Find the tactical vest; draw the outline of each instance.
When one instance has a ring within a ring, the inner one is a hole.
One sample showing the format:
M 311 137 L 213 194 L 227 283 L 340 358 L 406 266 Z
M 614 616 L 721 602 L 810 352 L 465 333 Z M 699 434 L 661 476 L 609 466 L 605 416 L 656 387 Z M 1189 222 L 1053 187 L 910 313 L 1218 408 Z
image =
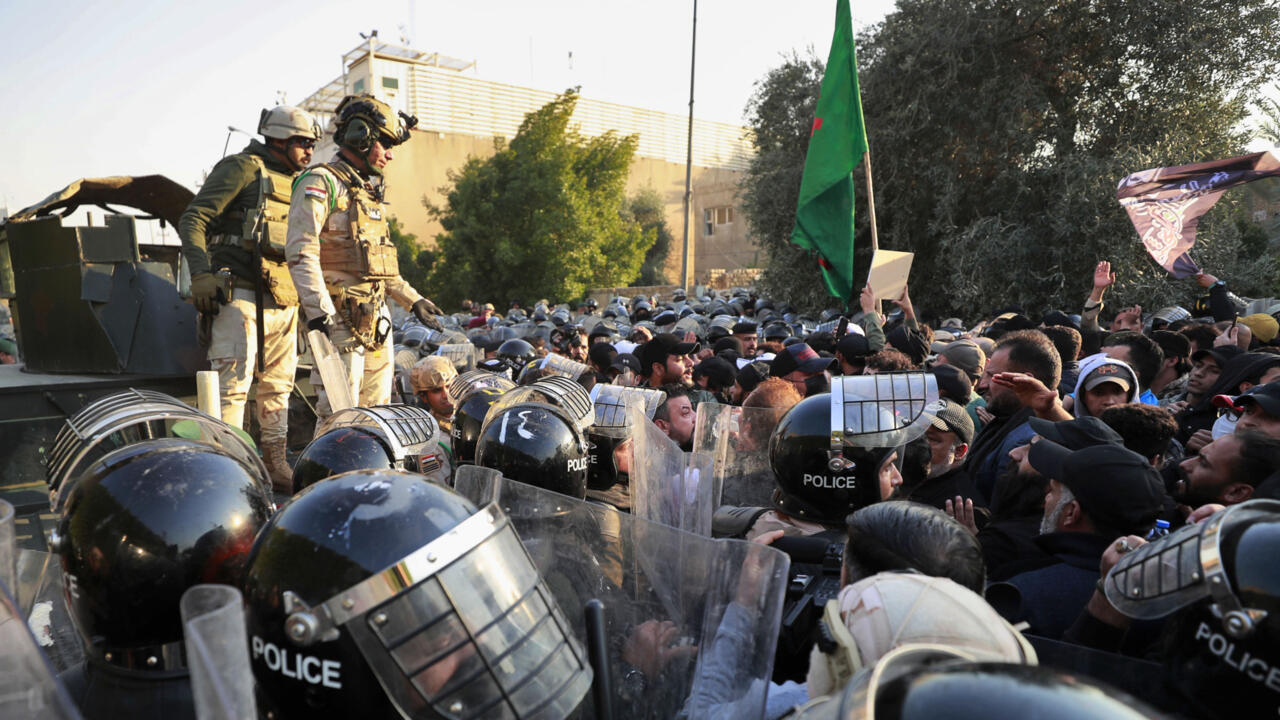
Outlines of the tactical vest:
M 344 236 L 328 237 L 320 245 L 320 261 L 323 268 L 351 273 L 365 281 L 388 279 L 399 276 L 397 252 L 392 240 L 382 204 L 357 176 L 333 165 L 320 164 L 341 179 L 347 187 L 348 201 L 347 213 L 350 225 L 349 233 Z
M 250 153 L 246 155 L 258 168 L 258 194 L 256 207 L 245 213 L 239 236 L 223 236 L 223 242 L 235 243 L 251 254 L 260 254 L 263 283 L 279 306 L 293 306 L 300 302 L 285 261 L 285 251 L 293 178 L 289 175 L 270 169 L 258 155 Z

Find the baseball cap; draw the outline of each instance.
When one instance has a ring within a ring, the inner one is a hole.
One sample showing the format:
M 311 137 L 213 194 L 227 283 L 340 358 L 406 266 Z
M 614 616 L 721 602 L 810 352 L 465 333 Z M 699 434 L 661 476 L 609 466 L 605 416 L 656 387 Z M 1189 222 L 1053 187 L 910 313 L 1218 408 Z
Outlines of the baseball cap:
M 645 374 L 651 368 L 654 363 L 664 364 L 670 355 L 682 356 L 697 352 L 701 348 L 698 342 L 682 343 L 672 333 L 660 333 L 638 348 L 637 356 Z
M 753 322 L 745 321 L 736 322 L 732 327 L 732 334 L 753 334 L 757 332 L 757 324 Z
M 798 342 L 785 347 L 783 351 L 777 354 L 770 367 L 770 375 L 776 377 L 784 377 L 792 372 L 797 371 L 809 373 L 821 372 L 830 366 L 831 362 L 830 358 L 823 358 L 806 343 Z
M 640 362 L 636 356 L 630 353 L 620 353 L 614 357 L 609 369 L 621 372 L 629 370 L 639 375 L 641 369 Z
M 1221 395 L 1213 397 L 1213 404 L 1220 408 L 1242 411 L 1250 404 L 1256 404 L 1266 413 L 1274 417 L 1280 418 L 1280 382 L 1273 382 L 1263 385 L 1257 385 L 1252 387 L 1247 391 L 1237 396 Z
M 972 340 L 959 340 L 948 344 L 939 350 L 938 355 L 946 359 L 946 363 L 958 367 L 973 379 L 981 377 L 984 371 L 987 358 L 985 352 Z
M 1082 382 L 1082 388 L 1087 391 L 1106 383 L 1113 383 L 1120 386 L 1127 393 L 1133 386 L 1131 373 L 1126 366 L 1112 362 L 1103 362 L 1089 372 Z
M 866 337 L 862 334 L 854 332 L 848 332 L 837 342 L 836 349 L 846 360 L 856 359 L 872 354 L 869 342 Z
M 712 356 L 703 360 L 695 366 L 694 372 L 707 378 L 711 385 L 721 388 L 727 388 L 733 385 L 737 376 L 737 369 L 729 362 L 716 356 Z
M 936 379 L 940 393 L 955 402 L 967 405 L 973 395 L 972 382 L 963 371 L 953 365 L 936 365 L 930 370 Z
M 1193 363 L 1201 360 L 1206 357 L 1212 357 L 1218 364 L 1220 368 L 1225 367 L 1226 363 L 1244 351 L 1236 345 L 1222 345 L 1200 350 L 1193 353 L 1190 358 Z
M 1055 422 L 1035 417 L 1029 418 L 1029 425 L 1034 432 L 1043 438 L 1073 451 L 1097 445 L 1108 444 L 1123 447 L 1123 437 L 1097 417 L 1086 416 L 1069 420 Z
M 948 399 L 943 398 L 939 400 L 935 409 L 935 413 L 931 421 L 932 426 L 940 430 L 955 433 L 964 443 L 968 444 L 972 442 L 975 431 L 973 422 L 964 407 Z
M 1032 445 L 1028 455 L 1031 465 L 1044 476 L 1057 480 L 1070 489 L 1083 510 L 1096 525 L 1102 525 L 1106 532 L 1118 532 L 1126 534 L 1146 534 L 1163 508 L 1164 490 L 1158 471 L 1142 456 L 1123 447 L 1108 444 L 1096 445 L 1073 451 L 1050 440 L 1044 439 Z
M 483 304 L 482 309 L 485 310 L 493 311 L 495 308 L 493 304 L 487 302 Z
M 1256 313 L 1239 318 L 1239 323 L 1246 325 L 1251 331 L 1254 337 L 1263 343 L 1270 343 L 1280 332 L 1280 323 L 1270 315 L 1263 313 Z
M 713 346 L 713 351 L 717 356 L 723 352 L 731 352 L 735 357 L 741 357 L 744 351 L 741 339 L 731 336 L 727 336 L 716 340 Z

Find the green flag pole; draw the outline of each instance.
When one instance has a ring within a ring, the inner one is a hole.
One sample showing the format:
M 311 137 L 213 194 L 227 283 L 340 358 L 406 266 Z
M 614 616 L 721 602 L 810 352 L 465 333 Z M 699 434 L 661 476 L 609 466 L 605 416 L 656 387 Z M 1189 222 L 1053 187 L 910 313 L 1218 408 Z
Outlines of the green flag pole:
M 869 148 L 864 152 L 864 166 L 866 181 L 868 210 L 870 218 L 871 240 L 873 255 L 878 248 L 878 236 L 874 200 L 871 161 L 871 154 Z M 882 301 L 877 299 L 875 305 L 876 314 L 882 314 Z M 853 268 L 851 268 L 851 278 L 853 275 Z M 857 293 L 856 287 L 853 292 Z

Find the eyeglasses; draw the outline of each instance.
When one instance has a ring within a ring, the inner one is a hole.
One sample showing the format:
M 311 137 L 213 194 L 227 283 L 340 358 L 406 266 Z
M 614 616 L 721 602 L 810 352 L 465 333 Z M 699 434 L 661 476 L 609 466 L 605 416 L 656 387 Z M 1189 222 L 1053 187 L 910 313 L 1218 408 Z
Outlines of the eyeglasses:
M 300 137 L 295 137 L 290 139 L 290 144 L 298 146 L 304 149 L 314 149 L 317 143 L 315 139 L 304 138 Z

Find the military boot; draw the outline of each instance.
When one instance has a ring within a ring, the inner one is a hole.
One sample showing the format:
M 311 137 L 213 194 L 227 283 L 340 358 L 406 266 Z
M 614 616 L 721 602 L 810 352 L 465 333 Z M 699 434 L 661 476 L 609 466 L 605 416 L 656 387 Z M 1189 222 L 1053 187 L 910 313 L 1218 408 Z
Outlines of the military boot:
M 264 463 L 271 479 L 273 490 L 278 493 L 293 495 L 293 473 L 286 456 L 286 437 L 279 438 L 263 438 L 261 444 L 261 450 Z

